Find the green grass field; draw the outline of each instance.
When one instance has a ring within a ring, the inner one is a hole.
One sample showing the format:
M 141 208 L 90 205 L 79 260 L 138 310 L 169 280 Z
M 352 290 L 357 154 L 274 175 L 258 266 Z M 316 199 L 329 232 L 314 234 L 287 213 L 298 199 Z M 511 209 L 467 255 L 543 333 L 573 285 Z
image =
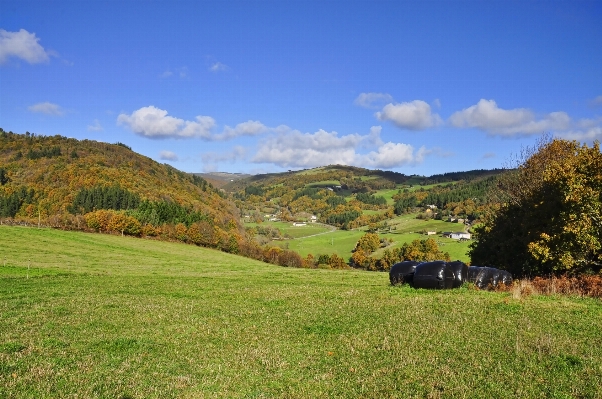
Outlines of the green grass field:
M 300 227 L 293 227 L 292 223 L 282 222 L 264 222 L 262 226 L 271 226 L 279 228 L 283 235 L 287 234 L 294 239 L 281 241 L 273 241 L 269 244 L 297 251 L 303 257 L 310 253 L 315 256 L 322 254 L 331 254 L 336 253 L 347 261 L 351 256 L 356 243 L 365 232 L 367 227 L 351 231 L 339 230 L 331 231 L 328 227 L 318 224 L 310 224 Z M 387 247 L 391 249 L 412 241 L 416 239 L 423 240 L 429 237 L 419 234 L 422 229 L 436 231 L 462 231 L 465 226 L 432 219 L 427 221 L 416 219 L 415 214 L 401 215 L 387 222 L 393 228 L 390 233 L 380 233 L 381 237 L 393 240 L 393 244 Z M 448 252 L 453 260 L 469 261 L 468 252 L 470 241 L 461 242 L 439 236 L 430 236 L 435 239 L 443 252 Z M 379 258 L 382 254 L 384 248 L 375 252 L 374 257 Z M 254 223 L 246 223 L 245 226 L 254 226 Z
M 0 226 L 0 398 L 481 398 L 601 398 L 602 369 L 602 308 L 600 300 L 533 296 L 515 300 L 511 294 L 482 292 L 465 288 L 446 291 L 430 291 L 388 286 L 388 274 L 376 272 L 288 269 L 193 246 L 116 236 Z
M 245 227 L 262 226 L 264 227 L 269 226 L 276 228 L 278 228 L 283 236 L 287 235 L 293 238 L 298 238 L 310 236 L 327 232 L 332 231 L 333 227 L 316 223 L 307 223 L 306 226 L 293 226 L 292 222 L 269 222 L 263 222 L 259 224 L 255 223 L 245 223 Z
M 272 242 L 272 244 L 282 246 L 295 251 L 304 257 L 309 253 L 315 256 L 322 254 L 330 255 L 334 253 L 344 258 L 346 262 L 352 255 L 352 250 L 359 239 L 366 232 L 357 230 L 348 231 L 340 230 L 336 230 L 329 233 L 303 238 L 278 242 Z

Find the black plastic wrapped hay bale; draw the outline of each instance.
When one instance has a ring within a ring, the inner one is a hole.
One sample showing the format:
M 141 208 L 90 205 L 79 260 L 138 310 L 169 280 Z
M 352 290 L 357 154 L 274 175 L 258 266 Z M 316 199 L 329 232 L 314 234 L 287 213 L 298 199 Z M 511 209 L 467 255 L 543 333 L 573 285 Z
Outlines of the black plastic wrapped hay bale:
M 513 281 L 513 278 L 511 273 L 507 271 L 503 270 L 501 270 L 501 281 L 499 281 L 507 286 L 508 286 L 512 285 Z
M 452 262 L 448 262 L 448 264 L 451 268 L 454 274 L 454 283 L 453 288 L 457 288 L 461 287 L 464 282 L 467 281 L 468 270 L 468 266 L 464 263 L 460 261 L 454 261 Z
M 494 287 L 494 277 L 496 277 L 496 284 L 499 277 L 499 269 L 494 268 L 490 267 L 482 267 L 475 280 L 475 285 L 480 289 L 486 290 L 490 287 Z
M 501 282 L 502 284 L 503 271 L 499 269 L 495 268 L 497 269 L 494 269 L 492 280 L 492 286 L 493 288 L 497 287 Z
M 416 261 L 404 261 L 394 264 L 391 268 L 389 274 L 390 281 L 392 285 L 407 283 L 412 285 L 414 273 L 417 265 L 420 263 Z
M 466 281 L 471 283 L 475 283 L 478 276 L 482 268 L 481 266 L 470 266 L 468 268 Z
M 413 281 L 413 285 L 415 288 L 438 289 L 453 289 L 455 276 L 452 269 L 447 262 L 441 261 L 434 261 L 432 262 L 427 262 L 417 265 L 414 275 Z

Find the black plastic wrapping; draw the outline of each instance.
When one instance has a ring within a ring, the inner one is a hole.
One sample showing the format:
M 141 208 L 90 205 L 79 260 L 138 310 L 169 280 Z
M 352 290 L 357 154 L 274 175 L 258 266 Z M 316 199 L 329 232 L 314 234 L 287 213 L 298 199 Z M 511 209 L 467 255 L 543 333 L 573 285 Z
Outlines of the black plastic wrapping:
M 482 268 L 481 266 L 470 266 L 468 268 L 466 281 L 471 283 L 475 283 L 478 275 L 480 272 Z
M 508 285 L 512 285 L 513 281 L 513 278 L 511 273 L 507 271 L 503 270 L 501 270 L 501 280 L 500 282 L 508 286 Z
M 498 269 L 494 269 L 492 280 L 492 285 L 494 288 L 498 286 L 502 281 L 502 273 L 503 271 Z
M 451 267 L 447 262 L 441 261 L 435 261 L 431 262 L 427 262 L 417 265 L 414 275 L 413 281 L 413 285 L 415 288 L 438 289 L 451 289 L 454 285 L 455 276 Z
M 460 261 L 454 261 L 452 262 L 448 262 L 448 264 L 451 268 L 454 274 L 454 283 L 453 288 L 457 288 L 461 287 L 464 282 L 467 281 L 468 270 L 468 266 L 464 263 Z
M 499 270 L 494 268 L 488 267 L 482 267 L 480 271 L 475 280 L 475 285 L 480 289 L 488 289 L 493 286 L 493 280 L 494 276 Z
M 391 285 L 402 284 L 407 283 L 411 285 L 413 282 L 413 278 L 416 267 L 420 262 L 414 261 L 404 261 L 394 264 L 391 268 L 389 274 Z

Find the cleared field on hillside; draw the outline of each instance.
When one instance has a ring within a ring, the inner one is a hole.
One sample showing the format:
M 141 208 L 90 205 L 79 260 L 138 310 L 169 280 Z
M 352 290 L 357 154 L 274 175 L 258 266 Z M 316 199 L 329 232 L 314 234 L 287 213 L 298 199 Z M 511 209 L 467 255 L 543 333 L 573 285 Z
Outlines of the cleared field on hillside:
M 392 232 L 398 234 L 419 232 L 423 230 L 441 232 L 446 231 L 453 232 L 465 230 L 465 226 L 462 224 L 447 222 L 441 220 L 429 219 L 430 220 L 417 219 L 415 214 L 408 214 L 399 216 L 387 221 L 388 225 L 392 227 Z
M 305 237 L 332 231 L 334 227 L 329 226 L 316 223 L 308 223 L 304 226 L 294 226 L 292 222 L 264 222 L 260 223 L 244 223 L 245 227 L 265 227 L 270 226 L 276 228 L 278 228 L 283 236 L 287 235 L 294 238 L 298 238 Z
M 558 297 L 528 297 L 518 300 L 507 294 L 460 289 L 436 292 L 389 286 L 387 274 L 373 272 L 288 269 L 192 246 L 123 237 L 0 226 L 1 259 L 0 268 L 0 398 L 270 398 L 419 398 L 432 397 L 515 398 L 568 397 L 601 398 L 602 371 L 602 307 L 599 300 Z
M 330 255 L 335 253 L 347 262 L 352 253 L 352 250 L 359 239 L 366 232 L 354 230 L 353 231 L 335 230 L 325 234 L 297 239 L 278 242 L 272 242 L 272 243 L 295 251 L 304 257 L 309 253 L 315 256 L 322 254 Z
M 356 230 L 338 230 L 332 231 L 326 226 L 318 224 L 310 224 L 306 226 L 294 227 L 292 223 L 282 222 L 264 222 L 260 226 L 271 226 L 279 228 L 283 235 L 287 234 L 295 239 L 271 241 L 270 245 L 275 245 L 296 251 L 303 257 L 310 253 L 315 256 L 322 254 L 331 254 L 335 253 L 347 261 L 351 257 L 353 248 L 360 237 L 365 234 L 366 227 Z M 460 224 L 450 223 L 432 219 L 428 221 L 417 219 L 415 214 L 410 214 L 397 217 L 386 222 L 393 228 L 389 233 L 378 233 L 382 238 L 386 238 L 394 242 L 387 248 L 391 249 L 409 243 L 416 239 L 423 240 L 430 237 L 436 240 L 443 252 L 448 252 L 453 260 L 470 261 L 467 252 L 471 241 L 461 241 L 441 237 L 441 235 L 433 236 L 428 236 L 418 233 L 422 230 L 441 231 L 462 231 L 465 227 Z M 377 258 L 382 255 L 384 247 L 374 253 Z M 255 226 L 255 223 L 246 223 L 245 226 Z

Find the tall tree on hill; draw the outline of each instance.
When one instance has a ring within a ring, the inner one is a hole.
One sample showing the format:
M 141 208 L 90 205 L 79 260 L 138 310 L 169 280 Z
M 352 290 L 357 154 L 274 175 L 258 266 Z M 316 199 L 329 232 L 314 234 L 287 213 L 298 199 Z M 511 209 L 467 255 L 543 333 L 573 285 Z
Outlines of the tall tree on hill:
M 470 254 L 473 264 L 488 264 L 508 270 L 517 275 L 530 275 L 576 273 L 592 270 L 600 270 L 602 263 L 602 156 L 598 141 L 591 147 L 575 142 L 544 137 L 534 148 L 524 150 L 517 160 L 517 168 L 499 181 L 497 195 L 501 205 L 497 210 L 485 216 L 483 225 L 477 228 L 477 240 L 471 245 Z

